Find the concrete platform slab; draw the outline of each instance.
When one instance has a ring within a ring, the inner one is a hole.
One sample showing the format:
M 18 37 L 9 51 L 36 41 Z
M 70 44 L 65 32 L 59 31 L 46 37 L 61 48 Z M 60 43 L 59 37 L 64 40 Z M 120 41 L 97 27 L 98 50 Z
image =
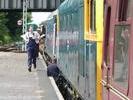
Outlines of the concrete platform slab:
M 58 100 L 57 94 L 56 94 L 52 85 L 49 78 L 47 77 L 46 72 L 46 68 L 45 68 L 43 63 L 42 62 L 43 59 L 42 58 L 38 60 L 37 61 L 37 69 L 32 69 L 32 72 L 28 72 L 27 67 L 27 54 L 25 53 L 18 53 L 4 52 L 0 52 L 0 100 Z

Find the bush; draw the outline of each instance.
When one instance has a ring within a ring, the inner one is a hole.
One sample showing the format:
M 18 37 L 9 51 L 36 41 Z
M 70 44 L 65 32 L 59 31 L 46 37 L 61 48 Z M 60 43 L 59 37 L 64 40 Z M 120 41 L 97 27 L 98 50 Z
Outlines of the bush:
M 3 33 L 5 34 L 1 34 L 0 37 L 0 43 L 3 44 L 7 44 L 12 42 L 12 39 L 8 33 Z
M 7 34 L 3 36 L 4 39 L 4 43 L 8 44 L 8 43 L 12 42 L 12 41 L 11 37 Z

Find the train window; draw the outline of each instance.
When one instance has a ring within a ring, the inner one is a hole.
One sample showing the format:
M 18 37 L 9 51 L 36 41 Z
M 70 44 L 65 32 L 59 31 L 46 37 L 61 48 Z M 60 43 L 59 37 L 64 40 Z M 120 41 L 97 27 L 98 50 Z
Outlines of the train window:
M 72 31 L 72 14 L 70 14 L 70 23 L 69 28 L 70 26 L 70 31 Z
M 76 23 L 77 20 L 76 19 L 77 16 L 75 15 L 75 11 L 73 14 L 73 31 L 75 31 Z
M 76 12 L 74 12 L 74 31 L 78 30 L 78 23 L 79 25 L 78 20 L 78 13 Z
M 68 31 L 72 31 L 70 30 L 71 24 L 71 19 L 69 14 L 68 17 Z
M 95 23 L 95 8 L 96 4 L 95 6 L 95 0 L 91 0 L 91 6 L 90 11 L 91 9 L 90 13 L 90 17 L 91 15 L 90 20 L 90 27 L 92 32 L 95 31 L 95 26 L 96 28 Z
M 74 14 L 72 12 L 71 16 L 72 18 L 71 23 L 72 27 L 72 31 L 73 31 L 74 25 Z
M 110 23 L 111 11 L 111 7 L 108 7 L 107 16 L 106 21 L 105 34 L 104 38 L 105 42 L 104 45 L 104 63 L 105 61 L 106 65 L 109 65 L 110 62 L 108 61 L 110 61 L 109 56 L 110 56 L 109 53 L 109 37 L 110 33 L 109 35 L 110 29 Z
M 114 75 L 113 75 L 114 77 L 114 81 L 125 88 L 127 88 L 128 84 L 128 69 L 129 63 L 128 65 L 128 60 L 129 54 L 128 56 L 129 41 L 130 34 L 129 31 L 129 26 L 123 25 L 119 25 L 121 26 L 116 26 L 115 29 L 115 47 L 114 62 L 114 73 L 113 71 Z
M 63 31 L 67 30 L 66 29 L 66 16 L 64 14 L 63 19 L 64 17 L 63 24 Z
M 68 16 L 64 15 L 64 23 L 63 21 L 64 25 L 63 28 L 64 26 L 64 31 L 66 31 L 67 21 L 67 17 Z
M 119 0 L 119 6 L 118 19 L 120 21 L 126 21 L 127 17 L 127 12 L 128 4 L 128 0 Z
M 63 16 L 65 17 L 64 19 L 65 21 L 65 25 L 64 23 L 65 27 L 65 32 L 67 29 L 68 20 L 67 15 Z
M 60 30 L 63 31 L 63 16 L 60 16 Z
M 61 22 L 62 26 L 60 27 L 62 27 L 62 31 L 64 31 L 65 27 L 65 19 L 64 15 L 60 17 L 63 17 L 61 18 Z
M 132 6 L 133 8 L 132 4 L 133 6 L 133 0 L 128 0 L 128 4 L 127 13 L 127 19 L 129 17 L 133 17 L 133 13 L 132 8 L 133 10 Z
M 67 31 L 71 31 L 69 29 L 70 22 L 69 24 L 70 20 L 69 15 L 67 15 L 67 24 L 66 28 L 67 26 Z

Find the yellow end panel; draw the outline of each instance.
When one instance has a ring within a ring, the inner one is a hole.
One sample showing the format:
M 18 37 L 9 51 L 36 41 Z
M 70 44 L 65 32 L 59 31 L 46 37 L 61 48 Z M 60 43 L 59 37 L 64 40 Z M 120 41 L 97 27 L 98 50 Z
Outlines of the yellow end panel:
M 103 41 L 103 12 L 104 8 L 103 5 L 104 7 L 103 2 L 105 1 L 101 0 L 96 0 L 96 28 L 97 38 L 98 40 L 96 41 Z
M 96 84 L 96 100 L 102 100 L 102 83 L 101 85 L 102 77 L 102 72 L 101 68 L 102 60 L 102 56 L 103 48 L 102 50 L 103 42 L 103 12 L 104 6 L 103 8 L 104 1 L 102 0 L 95 0 L 96 2 L 96 10 L 95 8 L 96 12 L 96 34 L 92 33 L 91 34 L 90 27 L 90 2 L 92 0 L 84 0 L 84 39 L 87 40 L 92 41 L 96 41 L 97 43 L 97 57 L 96 61 L 97 65 L 97 71 L 96 75 L 97 73 L 96 77 L 97 75 Z
M 97 84 L 96 82 L 97 90 L 96 88 L 97 94 L 97 98 L 96 96 L 97 99 L 95 100 L 102 100 L 102 83 L 101 85 L 102 79 L 102 69 L 101 71 L 102 58 L 103 46 L 102 48 L 103 44 L 103 12 L 104 6 L 103 8 L 104 1 L 102 0 L 96 0 L 96 28 L 97 42 Z
M 96 92 L 97 96 L 96 98 L 98 98 L 95 100 L 102 100 L 102 82 L 101 84 L 102 80 L 102 72 L 101 68 L 102 60 L 102 50 L 103 52 L 102 47 L 102 42 L 97 42 L 97 74 L 96 87 L 97 85 L 96 89 L 97 93 Z
M 90 30 L 89 27 L 90 29 L 90 23 L 89 25 L 90 21 L 90 16 L 89 18 L 90 14 L 90 0 L 84 0 L 84 39 L 87 40 L 88 40 L 89 35 L 88 37 L 88 35 Z

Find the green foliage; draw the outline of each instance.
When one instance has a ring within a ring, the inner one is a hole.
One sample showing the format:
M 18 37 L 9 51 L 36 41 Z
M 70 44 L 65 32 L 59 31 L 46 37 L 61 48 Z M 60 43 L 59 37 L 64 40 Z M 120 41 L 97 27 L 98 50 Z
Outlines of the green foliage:
M 6 13 L 0 13 L 0 35 L 4 33 L 2 32 L 8 32 L 8 30 L 5 24 L 7 23 L 8 19 L 4 18 L 6 17 Z
M 8 43 L 13 41 L 17 41 L 21 40 L 21 39 L 20 35 L 22 34 L 22 26 L 18 26 L 17 23 L 18 20 L 22 19 L 23 15 L 22 16 L 22 12 L 10 11 L 12 12 L 0 12 L 0 42 L 4 43 Z M 27 19 L 28 17 L 28 22 L 31 22 L 31 17 L 32 19 L 31 13 L 28 13 Z
M 8 44 L 8 43 L 12 42 L 12 39 L 8 33 L 4 35 L 3 38 L 4 43 Z
M 2 13 L 2 12 L 0 13 L 0 40 L 2 43 L 5 43 L 5 41 L 7 40 L 7 41 L 10 41 L 9 35 L 8 32 L 9 32 L 8 28 L 7 28 L 6 23 L 7 23 L 8 19 L 6 19 L 6 15 L 7 15 L 7 13 Z M 5 39 L 7 39 L 5 40 Z
M 20 27 L 17 25 L 17 21 L 21 19 L 22 19 L 22 12 L 18 12 L 12 11 L 14 12 L 8 12 L 7 16 L 5 17 L 9 20 L 8 21 L 6 24 L 10 32 L 10 35 L 13 39 L 14 41 L 16 38 L 16 34 L 21 34 L 22 32 L 22 27 Z M 19 30 L 19 28 L 20 28 L 20 29 Z

